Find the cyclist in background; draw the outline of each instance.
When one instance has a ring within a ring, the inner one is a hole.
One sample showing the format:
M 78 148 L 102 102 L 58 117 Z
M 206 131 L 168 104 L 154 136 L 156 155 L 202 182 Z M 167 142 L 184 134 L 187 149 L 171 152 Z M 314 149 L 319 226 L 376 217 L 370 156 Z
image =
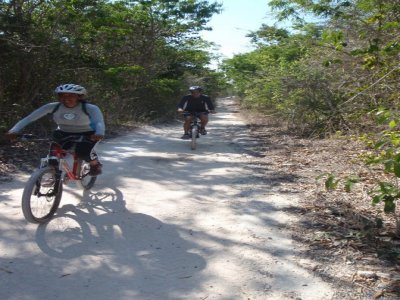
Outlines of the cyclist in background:
M 192 86 L 189 88 L 190 94 L 183 96 L 178 104 L 177 109 L 178 112 L 183 112 L 184 116 L 184 126 L 183 124 L 184 134 L 181 139 L 190 139 L 189 133 L 190 129 L 190 125 L 193 117 L 193 113 L 198 113 L 201 124 L 200 134 L 204 135 L 208 134 L 205 128 L 208 122 L 208 116 L 209 112 L 215 113 L 215 109 L 210 97 L 206 95 L 202 94 L 202 88 L 199 86 Z
M 82 159 L 90 163 L 90 175 L 95 176 L 102 173 L 102 166 L 94 149 L 96 143 L 104 138 L 105 130 L 103 115 L 98 106 L 87 103 L 84 99 L 87 93 L 86 89 L 80 85 L 72 84 L 64 84 L 59 86 L 55 89 L 59 102 L 48 103 L 37 109 L 27 116 L 18 122 L 6 133 L 6 137 L 14 140 L 24 127 L 48 114 L 53 114 L 53 119 L 57 125 L 56 129 L 53 133 L 53 140 L 58 143 L 67 140 L 68 136 L 73 136 L 80 135 L 88 138 L 88 141 L 82 142 L 76 144 L 75 153 Z M 67 142 L 62 145 L 64 149 L 72 148 L 73 143 Z

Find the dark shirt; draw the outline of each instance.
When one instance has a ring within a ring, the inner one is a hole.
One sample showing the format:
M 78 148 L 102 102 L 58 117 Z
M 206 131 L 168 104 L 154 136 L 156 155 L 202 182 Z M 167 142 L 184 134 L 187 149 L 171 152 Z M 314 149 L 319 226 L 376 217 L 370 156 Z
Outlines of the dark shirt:
M 211 98 L 206 95 L 200 95 L 200 96 L 196 98 L 189 94 L 190 95 L 185 95 L 180 101 L 177 107 L 190 112 L 207 112 L 211 110 L 214 110 L 214 106 L 211 100 Z

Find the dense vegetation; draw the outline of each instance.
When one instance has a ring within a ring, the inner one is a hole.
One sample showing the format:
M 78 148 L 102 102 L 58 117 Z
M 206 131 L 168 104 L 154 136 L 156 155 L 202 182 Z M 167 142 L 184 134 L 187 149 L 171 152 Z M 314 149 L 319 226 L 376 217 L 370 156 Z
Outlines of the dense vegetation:
M 290 20 L 294 26 L 290 29 L 264 25 L 250 36 L 257 49 L 249 53 L 238 55 L 225 61 L 223 66 L 242 97 L 242 105 L 251 109 L 277 115 L 299 133 L 317 136 L 322 136 L 336 132 L 351 133 L 365 141 L 371 150 L 365 159 L 366 164 L 380 164 L 387 175 L 379 178 L 374 177 L 376 188 L 370 192 L 373 204 L 383 203 L 385 213 L 394 213 L 396 209 L 396 202 L 400 197 L 400 135 L 399 131 L 400 117 L 398 113 L 400 90 L 400 64 L 400 6 L 398 0 L 272 0 L 268 3 L 273 9 L 278 20 Z M 327 189 L 335 188 L 340 180 L 330 173 L 326 182 Z M 346 179 L 345 189 L 348 190 L 359 179 L 352 176 Z M 400 218 L 398 218 L 398 233 L 400 236 Z
M 207 50 L 208 44 L 199 37 L 199 32 L 204 29 L 211 16 L 220 11 L 220 4 L 206 1 L 151 0 L 129 1 L 80 0 L 9 0 L 0 2 L 0 136 L 16 121 L 34 109 L 54 99 L 54 88 L 61 83 L 78 83 L 88 88 L 89 100 L 99 105 L 103 110 L 108 125 L 118 125 L 126 122 L 161 118 L 175 110 L 176 103 L 189 84 L 202 84 L 212 94 L 217 92 L 216 87 L 223 85 L 223 76 L 207 67 L 211 57 Z
M 256 46 L 256 50 L 225 61 L 224 68 L 233 80 L 243 98 L 243 104 L 248 107 L 263 111 L 271 111 L 278 112 L 295 126 L 314 133 L 324 133 L 339 130 L 348 130 L 365 129 L 370 123 L 370 112 L 380 108 L 390 109 L 398 106 L 400 90 L 399 76 L 400 72 L 399 60 L 400 48 L 400 7 L 397 0 L 273 0 L 268 3 L 274 10 L 279 20 L 291 19 L 294 28 L 282 28 L 264 25 L 256 32 L 251 34 L 252 41 Z

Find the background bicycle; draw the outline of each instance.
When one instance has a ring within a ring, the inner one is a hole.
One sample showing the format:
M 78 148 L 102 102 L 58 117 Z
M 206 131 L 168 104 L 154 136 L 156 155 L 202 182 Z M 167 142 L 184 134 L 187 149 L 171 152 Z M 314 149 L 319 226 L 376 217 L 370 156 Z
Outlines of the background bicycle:
M 97 177 L 89 174 L 90 168 L 89 163 L 79 158 L 74 151 L 76 143 L 81 143 L 90 142 L 89 138 L 79 135 L 75 136 L 69 136 L 58 143 L 53 141 L 50 143 L 49 152 L 47 156 L 41 159 L 39 169 L 33 173 L 26 184 L 23 192 L 21 205 L 24 217 L 27 221 L 37 223 L 44 223 L 52 218 L 59 206 L 61 200 L 63 189 L 63 183 L 70 181 L 76 181 L 78 186 L 86 190 L 91 188 L 94 184 Z M 72 147 L 67 150 L 62 148 L 64 143 L 72 143 Z M 25 135 L 21 138 L 34 140 L 36 138 L 29 135 Z
M 197 145 L 197 140 L 200 136 L 200 128 L 201 128 L 199 120 L 199 114 L 197 113 L 193 113 L 193 118 L 190 126 L 190 130 L 189 134 L 191 138 L 191 149 L 194 150 L 196 149 Z
M 191 150 L 195 150 L 197 146 L 197 140 L 200 136 L 201 130 L 201 122 L 199 118 L 200 114 L 201 113 L 194 112 L 184 111 L 182 112 L 184 116 L 192 116 L 192 117 L 188 134 L 183 135 L 186 136 L 185 139 L 189 139 L 191 144 Z

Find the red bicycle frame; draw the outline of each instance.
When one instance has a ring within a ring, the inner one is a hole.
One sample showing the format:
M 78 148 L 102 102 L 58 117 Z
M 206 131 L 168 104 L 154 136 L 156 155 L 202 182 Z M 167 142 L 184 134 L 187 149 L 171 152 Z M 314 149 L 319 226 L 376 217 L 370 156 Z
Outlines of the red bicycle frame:
M 62 159 L 63 167 L 64 171 L 65 170 L 66 174 L 70 180 L 78 180 L 80 179 L 78 175 L 79 160 L 77 154 L 73 151 L 69 151 L 62 148 L 59 144 L 55 143 L 53 143 L 50 148 L 50 157 L 57 157 L 58 159 Z M 65 159 L 68 154 L 72 155 L 73 159 L 72 170 L 66 159 Z

